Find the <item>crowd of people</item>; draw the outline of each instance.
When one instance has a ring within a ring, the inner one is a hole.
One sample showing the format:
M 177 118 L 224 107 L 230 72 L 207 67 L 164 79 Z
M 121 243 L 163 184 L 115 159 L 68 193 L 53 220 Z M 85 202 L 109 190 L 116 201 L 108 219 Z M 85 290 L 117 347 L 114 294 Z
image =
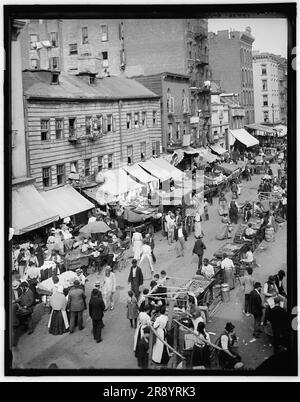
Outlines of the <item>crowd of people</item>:
M 35 304 L 41 302 L 42 298 L 37 289 L 37 285 L 41 280 L 41 268 L 46 261 L 53 262 L 55 267 L 52 273 L 53 285 L 49 297 L 50 315 L 48 323 L 49 333 L 53 335 L 73 334 L 77 327 L 80 332 L 85 326 L 83 313 L 86 309 L 92 321 L 93 338 L 99 344 L 102 340 L 103 319 L 107 311 L 114 309 L 117 284 L 116 276 L 114 272 L 115 261 L 119 250 L 131 244 L 133 257 L 129 270 L 128 283 L 130 288 L 126 301 L 126 317 L 129 322 L 128 326 L 134 330 L 134 351 L 138 367 L 144 369 L 149 367 L 149 360 L 159 367 L 167 367 L 172 355 L 170 348 L 173 344 L 168 313 L 168 274 L 163 270 L 157 275 L 154 237 L 152 233 L 143 234 L 137 230 L 128 239 L 118 221 L 105 217 L 100 212 L 90 216 L 88 224 L 101 221 L 105 222 L 110 228 L 110 232 L 100 236 L 74 237 L 71 222 L 65 222 L 59 227 L 51 229 L 44 248 L 39 244 L 29 244 L 25 247 L 15 246 L 13 252 L 13 280 L 12 284 L 13 302 L 13 345 L 17 342 L 16 329 L 21 325 L 31 334 L 34 329 L 32 317 Z M 278 194 L 278 201 L 270 204 L 263 198 L 256 202 L 247 201 L 242 204 L 237 203 L 242 190 L 241 180 L 237 178 L 230 183 L 231 199 L 229 203 L 225 192 L 221 192 L 218 201 L 218 211 L 223 225 L 216 238 L 222 240 L 232 237 L 233 225 L 237 225 L 240 213 L 246 228 L 242 238 L 247 244 L 244 254 L 239 261 L 245 268 L 245 275 L 238 278 L 238 285 L 242 286 L 245 298 L 243 309 L 245 316 L 254 316 L 253 333 L 254 338 L 261 338 L 262 328 L 270 324 L 272 328 L 274 349 L 275 353 L 287 345 L 288 323 L 286 308 L 286 292 L 283 285 L 285 273 L 282 269 L 277 275 L 269 277 L 263 285 L 255 279 L 253 264 L 255 244 L 252 240 L 256 234 L 249 219 L 255 217 L 260 220 L 263 239 L 265 228 L 273 227 L 276 232 L 278 225 L 278 216 L 286 220 L 287 208 L 286 177 L 275 177 L 270 167 L 267 176 L 263 177 L 257 193 L 262 195 L 274 193 Z M 243 367 L 234 325 L 229 321 L 217 339 L 213 342 L 206 328 L 208 317 L 207 312 L 197 305 L 197 299 L 190 293 L 185 310 L 186 316 L 185 321 L 181 321 L 184 329 L 180 337 L 181 349 L 186 359 L 187 368 L 211 368 L 214 351 L 217 356 L 220 367 L 224 369 L 238 369 Z M 59 276 L 64 270 L 64 259 L 67 253 L 78 248 L 81 254 L 89 257 L 89 266 L 95 266 L 98 273 L 104 271 L 103 281 L 97 280 L 87 301 L 86 283 L 87 279 L 82 269 L 76 269 L 76 279 L 66 288 L 60 283 Z M 203 215 L 197 213 L 192 221 L 195 240 L 191 253 L 198 257 L 197 274 L 210 281 L 215 277 L 215 270 L 208 258 L 204 258 L 206 248 L 202 222 L 209 220 L 208 199 L 204 199 Z M 178 207 L 174 212 L 170 211 L 164 216 L 163 227 L 169 247 L 175 243 L 176 257 L 180 258 L 186 255 L 186 245 L 188 234 L 182 212 Z M 236 263 L 225 252 L 219 264 L 221 270 L 223 283 L 228 285 L 230 291 L 237 286 Z M 253 171 L 247 165 L 243 174 L 246 180 L 252 180 Z M 152 336 L 154 340 L 150 355 L 149 344 Z

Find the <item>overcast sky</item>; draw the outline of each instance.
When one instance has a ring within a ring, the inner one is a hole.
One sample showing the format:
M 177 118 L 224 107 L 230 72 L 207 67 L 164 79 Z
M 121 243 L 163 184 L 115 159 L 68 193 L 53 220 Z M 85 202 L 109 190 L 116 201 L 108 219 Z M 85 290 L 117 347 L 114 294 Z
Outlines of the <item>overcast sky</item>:
M 236 30 L 243 31 L 247 26 L 251 26 L 252 34 L 255 38 L 253 45 L 253 50 L 258 50 L 262 52 L 268 52 L 278 54 L 284 57 L 287 57 L 287 23 L 286 19 L 278 18 L 270 18 L 266 19 L 262 18 L 256 19 L 208 19 L 208 30 L 216 33 L 217 31 L 232 28 Z

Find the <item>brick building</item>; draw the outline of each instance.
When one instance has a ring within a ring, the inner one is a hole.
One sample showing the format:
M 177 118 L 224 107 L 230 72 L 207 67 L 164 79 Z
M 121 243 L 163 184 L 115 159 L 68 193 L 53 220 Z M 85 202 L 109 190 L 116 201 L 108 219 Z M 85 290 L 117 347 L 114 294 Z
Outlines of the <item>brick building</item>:
M 207 20 L 201 19 L 127 19 L 123 20 L 30 20 L 27 27 L 22 36 L 23 60 L 23 68 L 56 68 L 72 74 L 77 74 L 84 71 L 96 73 L 101 77 L 111 75 L 119 75 L 127 77 L 158 74 L 166 71 L 189 76 L 191 80 L 191 111 L 197 122 L 194 126 L 196 137 L 195 142 L 198 146 L 210 140 L 210 101 L 209 86 L 203 84 L 211 78 L 209 66 L 207 30 Z M 50 55 L 49 60 L 45 61 L 46 54 Z
M 268 53 L 263 53 L 255 52 L 253 55 L 253 72 L 254 78 L 255 108 L 255 114 L 257 123 L 272 123 L 286 122 L 286 114 L 287 110 L 286 99 L 287 94 L 286 65 L 286 61 L 278 56 Z
M 81 74 L 76 76 L 47 70 L 25 70 L 23 74 L 23 85 L 26 102 L 25 107 L 27 122 L 26 130 L 29 155 L 31 176 L 36 180 L 37 189 L 49 190 L 67 183 L 70 177 L 77 177 L 81 187 L 92 186 L 95 182 L 96 173 L 105 169 L 112 169 L 123 164 L 131 164 L 148 158 L 159 153 L 161 144 L 161 132 L 160 99 L 157 95 L 133 80 L 117 77 L 111 77 L 99 79 L 91 74 Z
M 254 106 L 253 68 L 252 63 L 252 45 L 255 39 L 251 34 L 251 30 L 248 26 L 244 32 L 223 30 L 216 33 L 209 32 L 209 56 L 213 79 L 219 81 L 222 88 L 225 92 L 232 93 L 238 93 L 240 105 L 244 107 L 245 111 L 245 123 L 253 123 L 255 119 Z
M 191 134 L 194 139 L 194 132 L 191 133 L 190 124 L 190 80 L 188 76 L 166 72 L 152 75 L 132 77 L 137 81 L 161 97 L 161 121 L 162 129 L 163 149 L 166 151 L 171 151 L 185 144 L 190 145 Z

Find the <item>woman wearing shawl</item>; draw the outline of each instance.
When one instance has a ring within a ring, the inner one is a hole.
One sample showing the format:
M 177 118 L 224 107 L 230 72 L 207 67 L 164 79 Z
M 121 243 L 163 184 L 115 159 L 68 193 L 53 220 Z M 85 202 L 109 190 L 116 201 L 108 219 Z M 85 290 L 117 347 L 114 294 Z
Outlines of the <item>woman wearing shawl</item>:
M 152 359 L 154 363 L 166 365 L 168 363 L 169 359 L 167 348 L 164 344 L 160 339 L 156 338 L 156 340 L 153 346 Z M 167 307 L 163 306 L 160 308 L 160 312 L 153 325 L 153 327 L 156 331 L 158 335 L 161 339 L 166 340 L 167 335 L 166 331 L 166 327 L 168 322 L 168 318 L 166 314 L 166 308 Z
M 69 327 L 69 324 L 66 312 L 67 301 L 63 291 L 63 285 L 58 285 L 56 293 L 55 291 L 50 298 L 50 306 L 52 307 L 52 311 L 49 320 L 48 325 L 49 333 L 56 335 L 60 335 L 68 331 Z
M 139 260 L 142 252 L 143 240 L 142 234 L 140 232 L 136 231 L 133 234 L 132 238 L 132 242 L 134 257 L 137 261 Z
M 149 314 L 150 307 L 148 307 L 146 311 L 142 312 L 140 312 L 138 317 L 137 328 L 135 332 L 134 339 L 134 346 L 133 350 L 135 353 L 135 357 L 138 357 L 138 351 L 139 343 L 143 336 L 143 331 L 146 327 L 151 325 L 151 319 Z

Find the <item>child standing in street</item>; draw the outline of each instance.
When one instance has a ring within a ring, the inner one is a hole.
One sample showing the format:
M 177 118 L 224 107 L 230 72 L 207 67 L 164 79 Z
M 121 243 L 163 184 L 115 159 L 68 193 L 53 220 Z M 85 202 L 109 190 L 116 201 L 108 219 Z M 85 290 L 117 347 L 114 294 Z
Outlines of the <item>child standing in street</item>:
M 137 326 L 137 319 L 139 314 L 138 303 L 136 298 L 131 290 L 128 292 L 127 309 L 127 318 L 130 320 L 131 328 L 136 328 Z M 134 322 L 134 326 L 133 324 Z

